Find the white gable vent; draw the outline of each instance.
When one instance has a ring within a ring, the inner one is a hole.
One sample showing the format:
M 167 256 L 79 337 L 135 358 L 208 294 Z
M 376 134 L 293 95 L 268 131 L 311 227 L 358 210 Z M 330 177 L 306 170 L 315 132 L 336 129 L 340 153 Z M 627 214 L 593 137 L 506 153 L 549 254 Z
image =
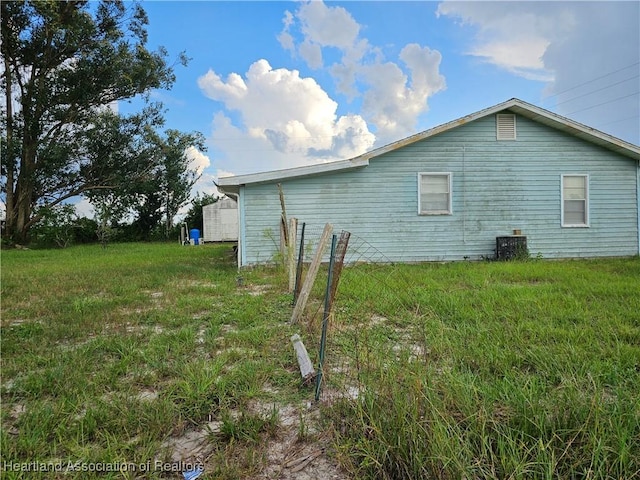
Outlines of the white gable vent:
M 516 140 L 516 119 L 514 114 L 496 114 L 497 140 Z

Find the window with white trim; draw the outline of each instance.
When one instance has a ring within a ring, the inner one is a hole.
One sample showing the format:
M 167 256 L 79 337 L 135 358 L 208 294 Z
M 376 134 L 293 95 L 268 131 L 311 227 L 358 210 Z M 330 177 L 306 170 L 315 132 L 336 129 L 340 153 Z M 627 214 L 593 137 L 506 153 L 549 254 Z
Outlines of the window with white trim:
M 452 213 L 451 202 L 451 173 L 436 173 L 429 172 L 418 174 L 418 213 L 421 215 L 446 215 Z
M 562 175 L 562 227 L 585 227 L 589 226 L 589 179 L 588 175 L 582 174 L 573 174 L 569 175 Z

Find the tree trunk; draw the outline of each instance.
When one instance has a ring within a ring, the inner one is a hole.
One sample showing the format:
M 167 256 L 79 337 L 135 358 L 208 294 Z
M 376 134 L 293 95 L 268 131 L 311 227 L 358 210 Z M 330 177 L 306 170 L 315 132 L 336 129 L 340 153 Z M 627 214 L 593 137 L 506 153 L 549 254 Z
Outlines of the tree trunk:
M 33 202 L 33 197 L 34 185 L 33 178 L 35 171 L 36 143 L 33 139 L 25 138 L 23 148 L 20 170 L 19 172 L 14 195 L 14 230 L 12 236 L 15 241 L 19 243 L 27 243 L 29 228 L 33 223 L 31 217 Z
M 12 82 L 11 67 L 7 57 L 5 55 L 4 62 L 4 74 L 6 87 L 5 94 L 6 109 L 7 115 L 6 136 L 6 148 L 7 154 L 5 167 L 7 180 L 6 183 L 6 219 L 5 236 L 10 237 L 15 233 L 15 217 L 14 184 L 15 158 L 15 152 L 13 134 Z
M 17 201 L 14 208 L 14 229 L 12 237 L 17 243 L 24 244 L 28 242 L 28 232 L 30 225 L 32 206 L 31 207 L 32 186 L 19 183 L 16 191 Z

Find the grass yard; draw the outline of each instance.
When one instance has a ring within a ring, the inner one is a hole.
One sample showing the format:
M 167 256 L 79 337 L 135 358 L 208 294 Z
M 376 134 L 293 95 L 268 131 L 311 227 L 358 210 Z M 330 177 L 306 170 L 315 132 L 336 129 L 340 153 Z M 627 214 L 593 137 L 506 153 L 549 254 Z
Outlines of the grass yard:
M 203 479 L 262 478 L 412 478 L 543 478 L 628 479 L 640 476 L 640 259 L 466 263 L 387 266 L 360 265 L 344 268 L 328 342 L 325 391 L 320 406 L 312 405 L 313 391 L 303 387 L 289 337 L 300 332 L 314 359 L 319 341 L 317 298 L 310 306 L 304 323 L 289 326 L 291 307 L 284 273 L 277 267 L 237 271 L 229 246 L 182 247 L 174 244 L 120 244 L 107 247 L 87 246 L 58 250 L 2 250 L 1 392 L 2 396 L 1 478 L 183 478 L 181 472 L 193 465 L 204 465 Z

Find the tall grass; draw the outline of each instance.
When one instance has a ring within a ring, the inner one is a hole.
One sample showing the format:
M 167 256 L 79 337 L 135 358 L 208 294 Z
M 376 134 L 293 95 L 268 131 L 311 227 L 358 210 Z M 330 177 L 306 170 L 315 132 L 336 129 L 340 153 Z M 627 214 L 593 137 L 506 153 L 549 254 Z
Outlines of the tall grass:
M 171 244 L 114 244 L 103 250 L 98 246 L 75 247 L 64 250 L 11 250 L 2 252 L 2 333 L 1 337 L 2 401 L 2 432 L 0 437 L 2 478 L 122 478 L 122 473 L 13 471 L 2 466 L 34 462 L 114 464 L 120 462 L 143 464 L 165 459 L 163 442 L 215 419 L 228 418 L 245 409 L 252 398 L 267 397 L 262 387 L 273 378 L 293 391 L 282 399 L 298 397 L 295 375 L 283 380 L 282 366 L 291 364 L 287 349 L 277 347 L 290 332 L 271 327 L 282 324 L 289 313 L 288 299 L 283 302 L 280 273 L 264 268 L 245 272 L 245 287 L 239 287 L 233 254 L 228 246 L 183 247 Z M 264 445 L 254 439 L 271 433 L 273 418 L 256 413 L 224 425 L 241 431 L 213 439 L 216 448 L 214 461 L 224 460 L 215 468 L 217 479 L 246 475 L 262 465 Z M 232 442 L 235 457 L 257 458 L 261 462 L 239 464 L 232 458 L 224 459 Z M 259 295 L 252 295 L 252 286 L 268 285 Z M 147 473 L 145 478 L 159 478 L 167 475 L 160 471 Z
M 362 265 L 345 268 L 338 292 L 329 340 L 327 379 L 328 399 L 321 411 L 334 441 L 335 455 L 354 478 L 543 478 L 626 479 L 640 476 L 640 258 L 590 261 L 429 264 L 425 265 Z M 3 462 L 62 461 L 142 463 L 167 458 L 167 440 L 215 424 L 220 427 L 208 437 L 212 448 L 204 478 L 254 478 L 265 467 L 268 444 L 281 433 L 277 411 L 251 411 L 256 401 L 266 405 L 306 403 L 313 393 L 302 389 L 290 341 L 290 296 L 284 293 L 286 279 L 279 268 L 263 267 L 238 271 L 228 246 L 184 247 L 166 244 L 122 244 L 103 249 L 95 245 L 60 250 L 2 251 L 1 416 L 0 448 Z M 83 472 L 2 472 L 2 478 L 135 478 L 135 474 Z M 318 351 L 317 321 L 299 325 L 312 357 Z M 301 418 L 297 436 L 307 442 L 316 438 Z M 164 472 L 147 472 L 143 478 L 166 478 Z
M 371 266 L 352 267 L 343 274 L 334 338 L 335 354 L 341 355 L 351 374 L 335 379 L 338 388 L 358 384 L 357 398 L 347 395 L 328 408 L 341 458 L 356 478 L 600 478 L 640 478 L 640 260 L 636 258 L 599 261 L 476 263 L 388 267 L 382 270 Z M 376 308 L 377 321 L 372 321 L 372 308 Z M 350 327 L 355 318 L 358 329 Z

